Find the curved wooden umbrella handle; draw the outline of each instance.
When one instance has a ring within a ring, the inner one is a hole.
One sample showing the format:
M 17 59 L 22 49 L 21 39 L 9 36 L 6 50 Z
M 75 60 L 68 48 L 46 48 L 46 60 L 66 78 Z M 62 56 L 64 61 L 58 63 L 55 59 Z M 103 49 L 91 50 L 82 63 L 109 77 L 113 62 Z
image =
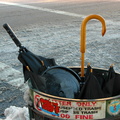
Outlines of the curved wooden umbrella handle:
M 81 27 L 81 46 L 80 44 L 81 50 L 80 48 L 81 56 L 81 77 L 84 77 L 84 55 L 86 48 L 86 25 L 88 21 L 92 19 L 96 19 L 100 21 L 102 24 L 102 35 L 103 37 L 106 31 L 106 26 L 104 18 L 98 15 L 91 15 L 87 16 L 82 22 Z

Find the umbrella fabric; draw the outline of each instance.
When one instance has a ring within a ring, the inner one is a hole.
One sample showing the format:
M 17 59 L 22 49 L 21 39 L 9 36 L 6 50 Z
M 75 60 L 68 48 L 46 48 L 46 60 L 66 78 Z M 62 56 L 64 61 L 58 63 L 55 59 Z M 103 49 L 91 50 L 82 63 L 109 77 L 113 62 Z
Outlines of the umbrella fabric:
M 85 79 L 84 77 L 85 81 L 89 75 L 91 68 L 90 64 L 88 64 L 87 67 L 85 75 Z
M 94 75 L 97 79 L 98 80 L 101 87 L 102 89 L 104 86 L 105 80 L 107 79 L 108 75 L 108 71 L 106 71 L 102 69 L 98 70 L 99 69 L 94 69 L 94 74 L 93 72 Z
M 115 72 L 115 76 L 113 88 L 113 96 L 120 95 L 120 74 L 116 73 Z
M 20 53 L 18 57 L 18 58 L 20 61 L 24 66 L 28 66 L 30 70 L 31 71 L 35 73 L 39 73 L 39 72 L 44 70 L 45 68 L 45 66 L 43 66 L 42 61 L 39 57 L 35 55 L 31 52 L 26 49 L 24 51 L 20 51 Z
M 23 48 L 19 50 L 19 54 L 18 58 L 19 60 L 23 65 L 23 71 L 25 80 L 26 82 L 28 78 L 29 80 L 29 74 L 30 76 L 29 71 L 33 71 L 31 72 L 38 74 L 42 74 L 42 72 L 46 70 L 48 67 L 56 65 L 55 61 L 53 60 L 55 59 L 48 59 L 34 54 L 25 48 Z
M 46 85 L 46 78 L 39 75 L 30 71 L 27 73 L 28 75 L 28 79 L 29 83 L 28 81 L 30 87 L 32 87 L 32 88 L 40 91 L 46 93 L 46 88 L 47 90 Z M 24 75 L 26 76 L 26 74 Z
M 32 88 L 36 89 L 42 92 L 56 96 L 70 98 L 75 98 L 76 94 L 78 93 L 80 89 L 79 82 L 80 78 L 73 70 L 63 67 L 58 67 L 55 63 L 54 59 L 50 59 L 39 56 L 36 55 L 31 52 L 25 48 L 21 48 L 19 52 L 19 54 L 18 58 L 23 65 L 23 70 L 25 81 L 29 80 L 32 86 Z M 54 69 L 53 67 L 54 65 Z
M 114 88 L 113 90 L 115 78 L 115 72 L 113 68 L 113 66 L 110 66 L 108 73 L 108 76 L 106 80 L 105 81 L 103 88 L 103 90 L 105 97 L 109 97 L 113 96 L 113 92 Z
M 82 89 L 81 90 L 79 97 L 81 99 L 94 99 L 103 98 L 104 96 L 100 85 L 97 79 L 93 74 L 94 73 L 90 72 L 84 85 Z
M 24 66 L 28 66 L 32 72 L 38 73 L 38 74 L 43 71 L 49 66 L 51 66 L 56 65 L 54 61 L 52 61 L 53 59 L 52 60 L 51 58 L 51 62 L 50 59 L 48 59 L 42 57 L 34 54 L 25 48 L 21 50 L 20 48 L 18 59 L 20 60 L 20 61 Z

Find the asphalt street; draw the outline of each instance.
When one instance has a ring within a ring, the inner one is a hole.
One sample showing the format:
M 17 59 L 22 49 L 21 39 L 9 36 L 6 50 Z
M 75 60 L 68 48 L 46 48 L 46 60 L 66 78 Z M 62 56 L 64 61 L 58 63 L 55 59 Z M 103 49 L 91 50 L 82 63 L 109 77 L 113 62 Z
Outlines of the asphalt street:
M 24 6 L 15 5 L 11 4 L 0 3 L 0 16 L 1 14 L 0 21 L 0 30 L 3 31 L 2 29 L 2 25 L 6 22 L 10 24 L 15 30 L 22 28 L 27 27 L 27 28 L 32 25 L 39 25 L 40 28 L 40 25 L 55 24 L 62 24 L 74 21 L 81 20 L 81 17 L 77 17 L 61 14 L 59 14 L 55 12 L 51 13 L 49 9 L 56 10 L 78 14 L 84 16 L 86 16 L 90 14 L 98 14 L 102 16 L 106 19 L 109 19 L 115 21 L 119 21 L 119 1 L 109 0 L 110 1 L 104 0 L 96 0 L 97 1 L 96 3 L 95 0 L 87 0 L 85 2 L 81 0 L 80 2 L 76 0 L 76 2 L 60 2 L 59 0 L 55 2 L 49 2 L 31 3 L 24 3 L 30 6 L 38 7 L 39 8 L 43 8 L 42 10 L 40 9 L 36 9 Z M 47 7 L 48 11 L 43 10 Z M 95 2 L 91 2 L 92 1 L 93 1 Z
M 119 34 L 120 30 L 120 0 L 77 0 L 73 1 L 71 0 L 68 2 L 67 0 L 63 1 L 58 0 L 48 1 L 50 0 L 42 1 L 35 1 L 37 2 L 25 0 L 23 1 L 14 1 L 16 0 L 4 1 L 0 0 L 0 61 L 0 118 L 4 118 L 4 109 L 12 105 L 19 106 L 17 107 L 22 107 L 26 105 L 22 97 L 24 93 L 26 86 L 24 83 L 24 80 L 22 72 L 22 67 L 21 63 L 17 59 L 18 49 L 13 42 L 6 32 L 2 27 L 4 23 L 8 23 L 10 25 L 17 35 L 22 44 L 35 53 L 47 57 L 54 57 L 56 61 L 59 65 L 68 66 L 79 66 L 80 62 L 79 39 L 80 25 L 82 21 L 87 15 L 94 14 L 98 14 L 105 18 L 107 26 L 107 32 L 104 38 L 101 37 L 101 24 L 97 21 L 91 21 L 87 28 L 88 31 L 87 36 L 87 40 L 86 62 L 86 66 L 89 61 L 93 66 L 99 67 L 108 68 L 110 64 L 114 63 L 116 71 L 120 73 L 120 44 L 119 40 L 120 36 Z

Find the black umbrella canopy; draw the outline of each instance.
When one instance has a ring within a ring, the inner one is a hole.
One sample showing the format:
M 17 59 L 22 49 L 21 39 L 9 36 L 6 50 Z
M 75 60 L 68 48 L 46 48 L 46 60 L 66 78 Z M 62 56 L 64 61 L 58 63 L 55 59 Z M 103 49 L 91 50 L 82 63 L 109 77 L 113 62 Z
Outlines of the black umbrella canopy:
M 93 74 L 93 71 L 92 68 L 88 76 L 87 75 L 87 80 L 86 78 L 85 83 L 81 90 L 80 95 L 79 93 L 79 98 L 82 99 L 94 99 L 103 98 L 104 96 L 103 92 L 102 91 L 101 87 L 98 80 L 97 79 Z
M 30 71 L 29 72 L 25 71 L 24 73 L 24 77 L 28 82 L 29 87 L 32 87 L 30 88 L 38 90 L 45 93 L 46 93 L 47 88 L 46 87 L 46 81 L 45 77 L 43 77 L 37 74 Z
M 91 69 L 90 63 L 88 63 L 85 75 L 84 80 L 86 80 L 89 75 L 92 68 Z
M 18 57 L 19 61 L 23 64 L 23 69 L 24 75 L 26 73 L 25 80 L 27 80 L 27 76 L 26 78 L 27 74 L 27 72 L 30 71 L 34 72 L 35 73 L 41 75 L 39 74 L 43 74 L 41 73 L 46 70 L 48 67 L 56 65 L 55 60 L 51 58 L 52 59 L 41 57 L 43 56 L 39 56 L 34 54 L 25 48 L 23 47 L 21 48 L 20 48 Z
M 18 58 L 23 64 L 23 69 L 24 77 L 27 82 L 28 79 L 31 83 L 33 88 L 45 93 L 56 96 L 70 98 L 75 98 L 79 92 L 80 91 L 80 87 L 79 82 L 80 78 L 75 72 L 68 68 L 57 66 L 54 61 L 54 59 L 47 59 L 40 56 L 38 56 L 32 53 L 26 49 L 23 52 L 23 50 L 21 51 L 20 49 L 20 53 L 18 57 Z
M 41 56 L 36 55 L 31 52 L 24 47 L 22 46 L 20 42 L 11 28 L 8 24 L 4 24 L 3 26 L 10 36 L 16 45 L 16 46 L 20 48 L 19 50 L 19 54 L 18 57 L 19 61 L 24 65 L 22 66 L 25 66 L 28 71 L 31 71 L 37 74 L 39 74 L 43 71 L 49 66 L 51 66 L 56 65 L 54 59 L 49 59 L 48 57 L 48 59 Z
M 120 95 L 120 74 L 119 73 L 115 73 L 115 76 L 113 88 L 113 96 Z
M 114 85 L 115 77 L 115 72 L 113 68 L 113 65 L 111 65 L 108 71 L 108 75 L 106 80 L 104 81 L 103 90 L 105 97 L 109 97 L 113 96 Z
M 90 63 L 88 63 L 85 75 L 85 77 L 81 77 L 81 81 L 80 83 L 81 89 L 83 87 L 85 82 L 87 79 L 92 68 L 91 69 Z
M 45 71 L 45 66 L 43 60 L 40 60 L 42 59 L 38 56 L 34 54 L 25 48 L 21 48 L 23 49 L 20 49 L 18 58 L 21 63 L 25 66 L 27 66 L 25 67 L 29 70 L 27 71 L 31 71 L 38 74 L 38 73 L 43 71 L 44 69 Z
M 54 60 L 55 59 L 50 59 L 39 56 L 34 54 L 30 51 L 25 48 L 26 47 L 21 46 L 21 44 L 12 30 L 8 24 L 4 24 L 4 27 L 9 34 L 10 36 L 18 47 L 20 48 L 18 57 L 19 61 L 23 64 L 23 70 L 25 81 L 29 80 L 29 83 L 31 83 L 32 88 L 36 89 L 45 93 L 46 93 L 57 96 L 61 97 L 72 98 L 76 98 L 76 97 L 80 90 L 80 84 L 79 86 L 80 77 L 72 70 L 68 68 L 62 67 L 57 66 Z

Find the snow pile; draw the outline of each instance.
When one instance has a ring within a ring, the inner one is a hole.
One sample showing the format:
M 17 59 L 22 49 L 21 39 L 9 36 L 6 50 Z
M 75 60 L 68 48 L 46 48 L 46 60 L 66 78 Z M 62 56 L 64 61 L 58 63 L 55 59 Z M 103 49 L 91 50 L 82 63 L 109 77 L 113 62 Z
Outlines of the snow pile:
M 27 107 L 23 107 L 22 109 L 22 107 L 10 106 L 9 108 L 5 109 L 4 114 L 6 118 L 5 120 L 29 120 L 29 115 L 28 108 Z M 32 101 L 30 99 L 30 93 L 28 88 L 24 93 L 24 99 L 27 104 L 31 105 L 32 103 Z
M 32 102 L 30 98 L 30 93 L 28 88 L 24 93 L 24 97 L 23 95 L 24 100 L 27 104 L 28 105 L 32 105 Z
M 6 119 L 4 120 L 29 120 L 28 108 L 27 107 L 19 108 L 21 107 L 11 106 L 9 108 L 5 109 L 4 115 L 5 113 Z

